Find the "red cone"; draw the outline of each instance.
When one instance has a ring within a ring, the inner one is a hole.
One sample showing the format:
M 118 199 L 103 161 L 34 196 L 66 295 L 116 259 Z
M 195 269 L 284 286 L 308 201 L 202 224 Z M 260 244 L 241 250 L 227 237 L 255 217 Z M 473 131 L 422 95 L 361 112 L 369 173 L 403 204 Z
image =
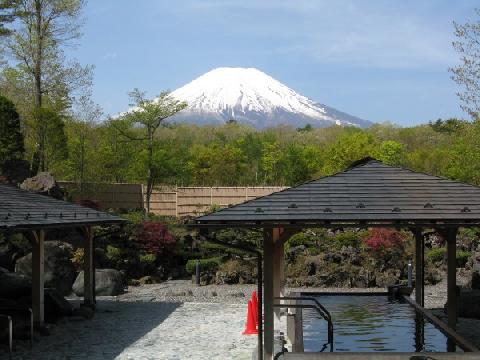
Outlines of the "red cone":
M 258 334 L 256 327 L 254 315 L 252 310 L 253 306 L 253 304 L 251 300 L 249 300 L 248 303 L 247 319 L 245 329 L 243 333 L 241 334 L 246 335 L 251 335 Z
M 253 310 L 254 314 L 255 322 L 258 328 L 259 319 L 258 318 L 258 301 L 256 291 L 253 291 L 252 294 L 252 298 Z

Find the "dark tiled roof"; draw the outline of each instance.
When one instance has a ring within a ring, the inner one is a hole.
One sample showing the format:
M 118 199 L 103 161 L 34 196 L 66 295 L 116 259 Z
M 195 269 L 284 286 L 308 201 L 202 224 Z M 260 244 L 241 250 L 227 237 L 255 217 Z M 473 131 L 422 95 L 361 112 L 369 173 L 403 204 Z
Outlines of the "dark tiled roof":
M 316 180 L 231 207 L 195 219 L 197 224 L 295 224 L 299 225 L 313 223 L 322 224 L 337 223 L 370 224 L 377 222 L 382 223 L 480 223 L 480 188 L 470 185 L 397 167 L 392 167 L 370 158 L 367 162 L 361 162 L 343 172 Z
M 122 218 L 81 206 L 42 195 L 26 191 L 13 186 L 0 184 L 0 231 L 11 230 L 17 230 L 36 229 L 52 227 L 71 227 L 85 225 L 99 225 L 126 222 Z

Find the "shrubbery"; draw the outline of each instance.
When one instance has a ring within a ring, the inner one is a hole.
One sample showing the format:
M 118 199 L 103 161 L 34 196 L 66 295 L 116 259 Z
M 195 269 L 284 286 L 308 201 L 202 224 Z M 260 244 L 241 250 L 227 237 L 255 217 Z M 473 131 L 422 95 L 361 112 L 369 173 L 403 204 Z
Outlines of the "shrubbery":
M 375 228 L 370 230 L 368 234 L 362 239 L 366 247 L 377 253 L 383 252 L 387 250 L 392 250 L 401 249 L 406 239 L 405 235 L 402 233 L 393 229 L 387 228 Z
M 426 256 L 427 260 L 433 263 L 443 261 L 446 257 L 446 248 L 442 247 L 443 248 L 434 248 L 430 250 L 426 253 Z
M 471 252 L 467 251 L 460 250 L 456 252 L 456 266 L 459 267 L 464 267 L 466 264 L 471 255 Z
M 192 274 L 194 274 L 196 270 L 196 265 L 197 261 L 199 261 L 200 267 L 201 272 L 214 271 L 218 268 L 222 261 L 222 257 L 213 257 L 215 258 L 199 259 L 192 259 L 187 261 L 186 268 L 187 273 Z
M 434 248 L 427 252 L 426 256 L 428 260 L 432 263 L 434 263 L 446 261 L 447 255 L 447 251 L 445 247 L 439 248 Z M 456 267 L 464 267 L 471 255 L 471 252 L 462 250 L 457 250 L 456 255 Z
M 135 238 L 135 240 L 140 248 L 145 251 L 159 255 L 172 248 L 175 243 L 175 238 L 170 234 L 165 225 L 159 222 L 149 221 L 143 221 L 138 227 Z

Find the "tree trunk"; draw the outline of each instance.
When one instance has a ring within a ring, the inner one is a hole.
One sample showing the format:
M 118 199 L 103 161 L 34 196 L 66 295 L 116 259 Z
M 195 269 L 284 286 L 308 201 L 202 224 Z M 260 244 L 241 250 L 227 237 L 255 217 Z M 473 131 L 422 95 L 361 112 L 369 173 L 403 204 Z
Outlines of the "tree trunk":
M 150 212 L 150 204 L 151 196 L 153 189 L 154 180 L 153 167 L 153 135 L 154 131 L 150 128 L 148 128 L 148 156 L 147 165 L 148 169 L 147 180 L 147 192 L 146 196 L 147 196 L 146 200 L 147 214 L 151 213 Z
M 42 2 L 39 0 L 35 0 L 35 20 L 36 44 L 34 62 L 34 75 L 35 107 L 37 111 L 42 107 L 42 68 L 43 50 L 42 13 Z M 38 137 L 39 141 L 38 147 L 39 171 L 46 171 L 45 162 L 45 131 L 43 124 L 40 124 L 41 120 L 38 113 L 36 113 L 37 131 L 40 132 Z

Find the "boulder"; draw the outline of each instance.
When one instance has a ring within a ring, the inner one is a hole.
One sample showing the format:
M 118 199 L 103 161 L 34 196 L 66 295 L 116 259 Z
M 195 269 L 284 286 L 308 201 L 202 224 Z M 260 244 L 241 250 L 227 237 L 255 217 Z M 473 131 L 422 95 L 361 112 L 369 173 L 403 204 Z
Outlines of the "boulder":
M 57 289 L 62 295 L 69 295 L 76 276 L 76 271 L 71 259 L 73 255 L 73 249 L 71 245 L 60 241 L 45 241 L 44 258 L 44 269 L 45 287 Z M 23 274 L 31 277 L 32 269 L 32 255 L 31 253 L 17 260 L 15 271 L 20 274 Z
M 119 295 L 124 293 L 125 283 L 124 278 L 121 273 L 117 270 L 113 269 L 96 269 L 95 276 L 95 289 L 96 295 L 103 296 L 114 296 Z M 84 273 L 82 270 L 77 277 L 73 285 L 73 292 L 78 296 L 84 296 Z
M 45 290 L 44 302 L 45 304 L 45 321 L 51 323 L 55 322 L 62 317 L 71 316 L 73 312 L 73 308 L 71 304 L 62 296 L 58 290 L 49 288 Z
M 27 276 L 20 274 L 10 272 L 4 268 L 0 268 L 0 298 L 17 298 L 26 295 L 31 294 L 31 279 Z
M 28 178 L 21 183 L 20 188 L 33 192 L 53 197 L 57 199 L 64 199 L 64 194 L 63 190 L 59 187 L 54 178 L 50 173 L 46 172 L 39 172 L 35 177 Z
M 480 319 L 480 290 L 468 290 L 462 289 L 457 299 L 458 316 L 462 317 Z M 449 306 L 446 303 L 445 307 Z
M 474 271 L 472 272 L 471 283 L 471 288 L 476 290 L 480 290 L 480 272 L 476 271 Z
M 13 270 L 15 252 L 12 246 L 7 242 L 0 242 L 0 267 L 7 268 L 5 269 Z

